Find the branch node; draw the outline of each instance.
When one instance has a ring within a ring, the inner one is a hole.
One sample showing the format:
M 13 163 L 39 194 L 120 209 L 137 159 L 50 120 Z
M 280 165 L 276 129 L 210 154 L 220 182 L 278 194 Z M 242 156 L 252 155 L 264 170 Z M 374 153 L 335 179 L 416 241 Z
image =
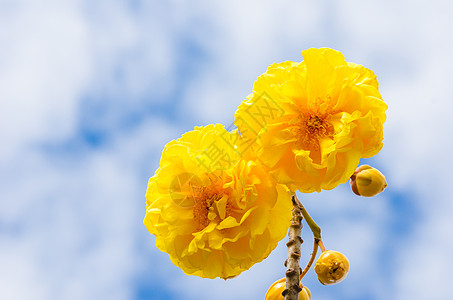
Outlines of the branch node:
M 290 247 L 294 245 L 295 243 L 296 242 L 292 239 L 290 240 L 286 243 L 287 248 L 288 247 Z
M 301 285 L 293 285 L 293 290 L 294 288 L 297 292 L 298 293 L 303 290 L 302 289 L 300 286 Z
M 292 269 L 288 269 L 286 272 L 286 276 L 289 277 L 287 276 L 292 276 L 296 274 L 297 272 L 296 270 Z

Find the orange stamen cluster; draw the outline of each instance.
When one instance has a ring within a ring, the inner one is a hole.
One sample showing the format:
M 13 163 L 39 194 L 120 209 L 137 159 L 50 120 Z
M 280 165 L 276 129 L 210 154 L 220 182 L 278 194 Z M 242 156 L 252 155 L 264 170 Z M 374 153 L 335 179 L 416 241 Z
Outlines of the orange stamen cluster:
M 334 134 L 334 129 L 328 120 L 329 118 L 329 113 L 321 114 L 311 111 L 303 113 L 299 116 L 299 121 L 296 126 L 297 126 L 298 135 L 299 139 L 308 151 L 310 148 L 319 149 L 319 139 L 326 137 L 331 138 Z
M 211 185 L 202 187 L 196 186 L 192 186 L 193 208 L 193 212 L 194 218 L 198 223 L 197 231 L 201 231 L 208 226 L 210 222 L 216 219 L 220 219 L 219 212 L 214 204 L 218 201 L 223 197 L 225 193 L 218 180 L 215 181 L 211 179 Z M 226 206 L 226 218 L 231 210 L 230 205 L 227 201 Z

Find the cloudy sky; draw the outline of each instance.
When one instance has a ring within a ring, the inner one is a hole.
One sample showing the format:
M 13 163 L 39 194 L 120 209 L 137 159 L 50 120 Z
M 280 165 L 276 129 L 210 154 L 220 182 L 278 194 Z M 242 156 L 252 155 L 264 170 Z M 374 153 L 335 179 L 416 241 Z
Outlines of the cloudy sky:
M 251 90 L 254 80 L 273 62 L 302 60 L 301 51 L 311 47 L 330 47 L 341 51 L 349 61 L 364 65 L 377 73 L 382 95 L 389 106 L 383 150 L 376 157 L 363 162 L 376 166 L 386 175 L 389 187 L 383 194 L 371 199 L 356 197 L 345 184 L 332 191 L 299 196 L 321 228 L 327 248 L 338 250 L 348 255 L 351 266 L 348 278 L 340 284 L 326 287 L 319 284 L 312 270 L 304 280 L 315 299 L 379 300 L 384 299 L 450 299 L 453 243 L 453 207 L 451 187 L 453 107 L 452 77 L 453 3 L 447 0 L 407 0 L 337 1 L 333 0 L 231 1 L 166 1 L 0 0 L 0 299 L 263 299 L 269 284 L 284 276 L 285 241 L 266 260 L 230 281 L 202 279 L 186 275 L 169 261 L 168 255 L 156 249 L 153 238 L 142 224 L 145 211 L 144 196 L 148 178 L 155 173 L 164 144 L 196 126 L 212 123 L 232 124 L 235 109 Z M 304 229 L 303 259 L 308 260 L 312 241 L 307 225 Z

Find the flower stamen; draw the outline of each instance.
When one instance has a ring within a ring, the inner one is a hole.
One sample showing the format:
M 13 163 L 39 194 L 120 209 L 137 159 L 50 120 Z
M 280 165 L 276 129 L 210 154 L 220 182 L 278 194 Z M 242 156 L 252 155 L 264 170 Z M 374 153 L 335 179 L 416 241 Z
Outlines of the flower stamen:
M 298 133 L 297 135 L 302 143 L 308 149 L 312 147 L 316 149 L 319 148 L 319 140 L 326 137 L 328 138 L 332 138 L 334 134 L 334 129 L 328 120 L 330 113 L 321 114 L 316 112 L 305 112 L 300 115 L 298 124 L 296 125 L 298 128 Z
M 217 185 L 213 184 L 207 187 L 202 187 L 192 186 L 193 208 L 193 212 L 194 218 L 198 224 L 197 231 L 200 231 L 207 227 L 211 221 L 217 220 L 221 220 L 229 216 L 231 210 L 230 205 L 227 199 L 223 199 L 226 195 L 224 191 L 220 189 Z M 224 201 L 227 203 L 223 203 L 224 209 L 219 209 L 219 203 Z

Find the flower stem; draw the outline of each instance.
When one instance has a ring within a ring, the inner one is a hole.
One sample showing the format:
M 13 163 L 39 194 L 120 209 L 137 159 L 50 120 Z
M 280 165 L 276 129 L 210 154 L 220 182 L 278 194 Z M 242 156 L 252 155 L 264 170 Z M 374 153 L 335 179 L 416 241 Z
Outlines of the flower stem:
M 318 243 L 320 247 L 322 252 L 325 252 L 326 250 L 324 245 L 322 241 L 320 239 Z
M 317 252 L 318 248 L 318 244 L 320 241 L 319 239 L 315 237 L 314 240 L 313 250 L 309 261 L 306 266 L 302 272 L 302 273 L 300 276 L 300 281 L 304 277 L 311 267 L 316 257 Z
M 298 205 L 303 216 L 303 217 L 309 226 L 315 238 L 318 238 L 320 241 L 321 239 L 321 230 L 320 228 L 311 217 L 308 213 L 304 206 L 302 204 L 297 198 L 295 194 L 294 196 L 293 196 L 297 204 Z
M 291 224 L 289 228 L 288 234 L 289 240 L 286 244 L 288 248 L 288 258 L 285 262 L 285 266 L 287 267 L 286 276 L 286 288 L 282 294 L 285 298 L 285 300 L 299 300 L 298 294 L 302 289 L 300 285 L 300 276 L 301 272 L 300 263 L 301 245 L 303 241 L 301 237 L 302 221 L 301 209 L 297 199 L 294 194 L 292 197 L 293 206 L 292 215 L 293 215 Z

